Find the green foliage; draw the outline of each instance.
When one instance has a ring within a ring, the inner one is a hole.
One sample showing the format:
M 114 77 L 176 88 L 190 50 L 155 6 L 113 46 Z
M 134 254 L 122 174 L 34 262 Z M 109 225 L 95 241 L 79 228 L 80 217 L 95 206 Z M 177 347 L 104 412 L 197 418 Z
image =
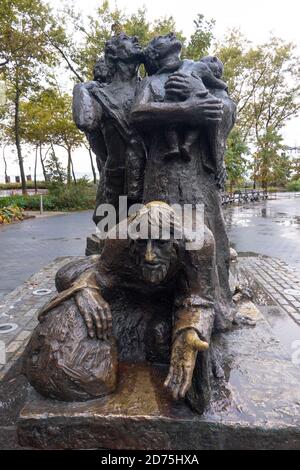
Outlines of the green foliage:
M 49 187 L 49 196 L 54 202 L 57 210 L 65 210 L 86 209 L 90 209 L 94 208 L 95 203 L 96 191 L 96 186 L 90 183 L 85 179 L 83 178 L 77 181 L 77 184 L 66 185 L 62 184 L 54 184 Z
M 73 121 L 72 116 L 72 99 L 70 95 L 66 93 L 62 93 L 56 86 L 51 88 L 43 89 L 31 96 L 30 99 L 22 103 L 21 110 L 21 136 L 25 142 L 34 145 L 43 144 L 54 144 L 59 145 L 65 148 L 75 148 L 83 142 L 83 134 L 78 130 Z
M 223 62 L 225 67 L 224 77 L 228 84 L 230 93 L 237 105 L 237 119 L 236 128 L 239 132 L 243 141 L 253 148 L 252 168 L 254 181 L 261 184 L 265 188 L 271 183 L 283 184 L 289 176 L 288 159 L 281 156 L 283 148 L 281 132 L 287 121 L 298 114 L 300 107 L 300 59 L 295 53 L 295 46 L 278 38 L 271 37 L 269 42 L 255 47 L 237 30 L 232 30 L 222 41 L 218 43 L 215 52 Z
M 23 213 L 21 208 L 15 205 L 11 205 L 6 207 L 0 208 L 0 225 L 2 224 L 6 224 L 10 223 L 14 221 L 21 220 L 23 219 Z
M 285 184 L 290 178 L 298 179 L 300 175 L 300 164 L 294 162 L 291 169 L 289 157 L 285 156 L 281 136 L 282 130 L 288 120 L 297 115 L 300 108 L 300 61 L 296 54 L 294 45 L 274 37 L 264 44 L 252 45 L 238 29 L 230 30 L 220 42 L 214 43 L 214 29 L 215 21 L 198 14 L 194 21 L 194 30 L 189 40 L 178 29 L 172 16 L 161 17 L 150 21 L 145 6 L 130 14 L 107 0 L 103 1 L 92 16 L 86 17 L 75 10 L 70 1 L 61 13 L 54 12 L 44 0 L 0 0 L 0 79 L 6 80 L 7 100 L 6 107 L 0 107 L 0 137 L 3 142 L 16 144 L 20 170 L 23 164 L 23 156 L 21 146 L 25 143 L 38 149 L 42 160 L 42 150 L 52 149 L 45 164 L 45 170 L 53 181 L 65 181 L 64 171 L 54 153 L 54 145 L 61 145 L 68 152 L 67 182 L 71 182 L 72 168 L 72 151 L 83 143 L 84 138 L 72 121 L 70 93 L 60 89 L 58 85 L 64 64 L 68 73 L 68 81 L 83 81 L 92 78 L 94 64 L 99 57 L 103 55 L 105 42 L 113 33 L 124 31 L 130 35 L 136 35 L 143 46 L 155 35 L 174 31 L 183 43 L 182 57 L 197 60 L 211 51 L 221 59 L 225 66 L 224 78 L 228 85 L 230 94 L 237 104 L 237 124 L 228 141 L 226 160 L 230 184 L 238 184 L 245 176 L 247 169 L 247 160 L 251 160 L 252 176 L 256 183 L 265 187 L 271 184 Z M 251 148 L 252 155 L 246 159 L 247 148 Z
M 286 187 L 287 190 L 290 191 L 300 192 L 300 179 L 297 180 L 293 181 L 292 181 L 287 184 Z
M 63 167 L 58 158 L 54 152 L 55 151 L 51 151 L 49 156 L 45 164 L 45 168 L 48 180 L 51 183 L 64 183 L 67 179 L 67 175 Z
M 293 180 L 297 180 L 300 179 L 300 158 L 299 156 L 297 157 L 292 159 L 291 164 L 291 170 L 292 178 Z
M 4 190 L 9 191 L 11 190 L 22 189 L 21 184 L 22 183 L 18 183 L 13 182 L 9 183 L 0 183 L 0 190 Z M 46 189 L 47 187 L 47 183 L 44 181 L 38 181 L 36 183 L 37 185 L 37 189 Z M 32 182 L 27 182 L 27 188 L 30 189 L 35 189 L 35 187 L 34 182 L 30 181 Z
M 0 209 L 11 205 L 15 205 L 25 210 L 36 210 L 36 211 L 40 209 L 40 196 L 15 195 L 15 196 L 0 197 Z M 55 207 L 51 199 L 47 196 L 43 196 L 44 208 L 46 210 L 55 210 Z
M 271 170 L 270 172 L 272 176 L 271 179 L 274 185 L 281 187 L 286 185 L 288 181 L 291 177 L 292 171 L 292 162 L 289 156 L 283 151 L 277 153 L 275 158 L 271 165 Z
M 96 194 L 96 187 L 84 179 L 79 179 L 76 185 L 73 183 L 69 185 L 53 183 L 49 185 L 49 193 L 43 196 L 43 207 L 45 211 L 66 211 L 90 209 L 94 209 Z M 12 205 L 16 205 L 25 210 L 29 210 L 38 211 L 40 208 L 40 195 L 32 196 L 15 195 L 17 196 L 1 197 L 0 200 L 0 209 Z
M 103 55 L 105 43 L 113 33 L 123 31 L 129 35 L 137 36 L 141 45 L 145 46 L 154 35 L 165 34 L 174 31 L 181 40 L 185 43 L 185 39 L 181 31 L 177 30 L 175 21 L 172 16 L 166 17 L 156 18 L 152 23 L 147 20 L 147 11 L 145 7 L 138 9 L 135 13 L 128 15 L 116 6 L 111 7 L 109 2 L 104 0 L 93 16 L 89 16 L 87 20 L 83 18 L 72 8 L 68 8 L 66 12 L 69 23 L 72 22 L 76 31 L 81 34 L 82 40 L 80 44 L 74 44 L 68 48 L 67 53 L 71 57 L 77 72 L 85 79 L 91 79 L 94 65 L 97 59 Z
M 20 101 L 40 89 L 41 81 L 46 78 L 49 67 L 53 67 L 58 63 L 57 52 L 53 47 L 49 39 L 55 28 L 55 22 L 48 5 L 40 0 L 1 0 L 0 33 L 0 47 L 1 77 L 5 80 L 8 100 L 8 108 L 7 118 L 9 122 L 6 134 L 16 146 L 22 184 L 23 193 L 26 193 L 26 183 L 20 134 Z
M 243 179 L 245 175 L 247 167 L 247 160 L 245 156 L 249 153 L 249 149 L 243 140 L 239 131 L 238 128 L 234 128 L 229 137 L 227 143 L 227 149 L 225 157 L 226 168 L 227 170 L 228 180 L 230 187 L 239 184 Z
M 286 179 L 289 175 L 289 170 L 288 165 L 289 161 L 285 159 L 282 152 L 283 148 L 282 137 L 279 133 L 268 127 L 265 134 L 260 137 L 254 157 L 252 165 L 254 181 L 259 181 L 263 188 L 267 189 L 268 185 L 277 183 L 282 184 L 282 178 Z
M 216 21 L 212 19 L 206 20 L 203 14 L 198 14 L 196 20 L 194 20 L 195 31 L 191 36 L 190 40 L 187 46 L 183 50 L 183 56 L 189 59 L 198 60 L 202 57 L 208 54 L 213 38 L 213 29 Z
M 55 178 L 63 182 L 66 176 L 63 168 L 54 152 L 54 144 L 62 147 L 68 152 L 68 168 L 67 179 L 71 182 L 71 171 L 72 159 L 71 155 L 72 151 L 83 143 L 84 139 L 84 135 L 77 128 L 72 117 L 72 97 L 66 93 L 62 93 L 58 88 L 53 87 L 51 88 L 43 89 L 37 93 L 32 95 L 28 101 L 22 103 L 20 111 L 21 116 L 20 131 L 20 135 L 24 142 L 34 145 L 41 148 L 44 145 L 52 146 L 52 150 L 45 165 L 46 174 L 49 172 L 46 179 Z

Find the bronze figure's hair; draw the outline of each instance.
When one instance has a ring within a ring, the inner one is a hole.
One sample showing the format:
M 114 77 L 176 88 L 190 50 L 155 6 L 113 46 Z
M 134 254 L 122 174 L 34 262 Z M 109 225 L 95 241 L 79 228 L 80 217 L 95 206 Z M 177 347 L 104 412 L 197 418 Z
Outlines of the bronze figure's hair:
M 129 218 L 129 228 L 131 223 L 135 223 L 135 226 L 145 224 L 146 227 L 151 230 L 151 227 L 158 229 L 160 237 L 167 231 L 170 235 L 170 237 L 175 239 L 182 238 L 182 224 L 179 218 L 172 207 L 166 203 L 161 201 L 153 201 L 148 203 L 141 209 Z

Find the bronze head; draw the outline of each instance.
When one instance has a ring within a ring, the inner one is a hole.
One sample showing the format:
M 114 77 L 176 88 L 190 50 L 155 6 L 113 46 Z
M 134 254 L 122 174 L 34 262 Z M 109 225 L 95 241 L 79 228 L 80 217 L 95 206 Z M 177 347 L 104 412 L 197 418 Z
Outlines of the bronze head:
M 144 57 L 142 48 L 140 45 L 136 36 L 129 36 L 123 32 L 114 36 L 106 42 L 105 47 L 105 57 L 108 63 L 119 61 L 140 64 Z
M 215 56 L 206 56 L 202 58 L 201 58 L 200 62 L 205 63 L 209 68 L 215 77 L 219 79 L 222 77 L 224 71 L 224 67 L 223 64 L 220 59 L 219 59 Z
M 141 276 L 143 280 L 152 284 L 158 284 L 162 282 L 170 271 L 176 264 L 178 253 L 179 238 L 181 233 L 181 227 L 180 222 L 174 211 L 168 204 L 158 201 L 154 201 L 149 203 L 132 217 L 130 218 L 128 226 L 131 239 L 130 251 L 141 270 Z M 138 226 L 139 232 L 132 236 L 133 232 Z
M 112 78 L 113 74 L 113 70 L 111 66 L 108 65 L 104 58 L 99 58 L 101 59 L 98 59 L 94 67 L 93 72 L 93 77 L 94 81 L 96 81 L 102 84 L 105 84 L 110 82 Z
M 174 61 L 179 60 L 182 44 L 176 37 L 175 33 L 172 32 L 163 36 L 158 36 L 152 39 L 147 46 L 145 50 L 145 67 L 148 74 L 151 75 L 155 73 L 164 65 L 164 61 L 169 58 L 173 56 L 174 57 Z

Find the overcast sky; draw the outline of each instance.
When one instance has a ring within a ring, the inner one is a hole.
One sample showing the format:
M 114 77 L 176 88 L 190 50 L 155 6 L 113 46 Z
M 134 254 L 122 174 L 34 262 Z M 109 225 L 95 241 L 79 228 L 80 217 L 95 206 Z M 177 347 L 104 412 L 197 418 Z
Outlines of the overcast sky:
M 129 12 L 136 11 L 138 7 L 146 6 L 149 14 L 150 19 L 160 16 L 167 15 L 173 15 L 179 27 L 188 37 L 191 32 L 193 27 L 193 20 L 198 13 L 202 13 L 208 18 L 213 18 L 217 21 L 215 31 L 218 38 L 228 29 L 234 26 L 239 26 L 244 33 L 252 40 L 256 42 L 267 40 L 269 31 L 273 31 L 285 39 L 300 43 L 299 12 L 299 1 L 295 0 L 220 0 L 134 0 L 117 0 L 118 6 L 124 8 Z M 101 2 L 95 0 L 73 0 L 75 5 L 82 9 L 89 10 L 91 13 Z M 59 0 L 51 0 L 50 3 L 59 4 Z
M 252 41 L 256 43 L 268 40 L 270 32 L 286 40 L 291 41 L 298 45 L 300 54 L 300 29 L 299 22 L 300 2 L 295 0 L 250 0 L 246 1 L 238 0 L 209 0 L 203 1 L 191 0 L 118 0 L 117 5 L 130 13 L 145 5 L 148 11 L 149 20 L 166 15 L 173 15 L 179 28 L 187 37 L 193 32 L 193 20 L 198 13 L 203 13 L 206 18 L 212 18 L 216 19 L 215 32 L 216 39 L 220 39 L 229 28 L 240 27 L 241 31 Z M 300 144 L 299 130 L 300 126 L 300 118 L 296 118 L 287 125 L 284 133 L 285 143 L 289 145 Z M 72 0 L 77 9 L 84 10 L 86 14 L 91 14 L 102 2 L 98 0 Z M 80 158 L 80 152 L 76 152 L 74 164 L 76 170 L 80 172 L 89 171 L 88 159 Z M 51 5 L 58 7 L 62 4 L 61 0 L 48 0 Z M 18 174 L 16 165 L 10 165 L 9 172 L 13 175 Z M 26 168 L 33 167 L 32 158 L 26 158 L 25 163 Z M 3 164 L 0 160 L 0 180 L 3 175 Z

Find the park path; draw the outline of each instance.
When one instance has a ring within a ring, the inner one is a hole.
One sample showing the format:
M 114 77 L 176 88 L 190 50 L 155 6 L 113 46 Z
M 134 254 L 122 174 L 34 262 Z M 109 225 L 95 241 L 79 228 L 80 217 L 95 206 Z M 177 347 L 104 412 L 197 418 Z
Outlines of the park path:
M 300 272 L 300 197 L 292 197 L 294 196 L 256 203 L 252 203 L 242 206 L 228 207 L 224 212 L 229 238 L 232 245 L 239 253 L 247 254 L 256 253 L 273 257 L 278 258 L 296 268 Z
M 85 255 L 86 237 L 95 230 L 95 226 L 92 221 L 92 211 L 83 211 L 81 212 L 69 213 L 62 215 L 40 218 L 26 220 L 21 223 L 3 226 L 0 227 L 0 297 L 14 289 L 31 275 L 38 271 L 44 266 L 56 258 L 63 256 L 72 256 Z

